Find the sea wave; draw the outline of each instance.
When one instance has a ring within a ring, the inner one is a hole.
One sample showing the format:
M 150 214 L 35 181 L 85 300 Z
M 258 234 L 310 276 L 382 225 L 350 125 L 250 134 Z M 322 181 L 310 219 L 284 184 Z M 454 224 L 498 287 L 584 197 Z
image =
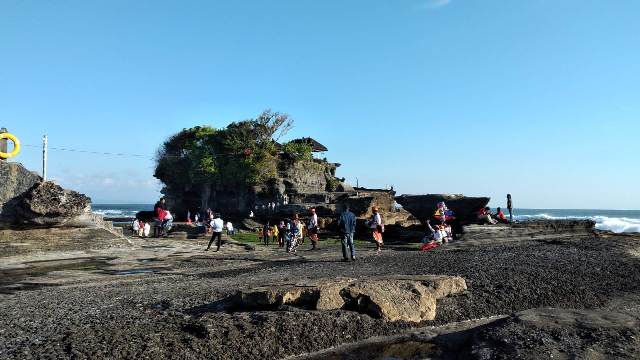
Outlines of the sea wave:
M 110 209 L 95 209 L 91 211 L 96 214 L 111 218 L 129 217 L 133 217 L 136 215 L 137 211 L 128 210 Z
M 531 215 L 519 215 L 514 217 L 517 221 L 538 220 L 592 220 L 596 222 L 595 228 L 598 230 L 609 231 L 616 233 L 636 233 L 640 232 L 640 219 L 633 218 L 619 217 L 595 216 L 554 216 L 544 213 Z

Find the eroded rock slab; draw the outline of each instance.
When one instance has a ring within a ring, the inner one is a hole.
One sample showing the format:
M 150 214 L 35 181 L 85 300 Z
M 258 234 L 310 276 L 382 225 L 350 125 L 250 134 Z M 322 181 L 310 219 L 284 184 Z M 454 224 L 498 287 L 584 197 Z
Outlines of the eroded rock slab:
M 277 310 L 289 306 L 311 310 L 327 311 L 340 309 L 360 312 L 389 321 L 399 321 L 418 322 L 434 319 L 436 314 L 436 301 L 444 297 L 458 295 L 466 291 L 466 281 L 461 277 L 438 275 L 400 275 L 395 276 L 361 279 L 342 278 L 317 280 L 304 284 L 279 284 L 239 291 L 230 298 L 227 307 L 233 310 Z
M 417 322 L 434 319 L 436 315 L 436 299 L 433 293 L 419 281 L 397 280 L 373 280 L 371 281 L 361 281 L 350 285 L 340 292 L 346 300 L 346 305 L 359 312 L 367 314 L 375 318 L 380 318 L 389 321 L 402 321 Z

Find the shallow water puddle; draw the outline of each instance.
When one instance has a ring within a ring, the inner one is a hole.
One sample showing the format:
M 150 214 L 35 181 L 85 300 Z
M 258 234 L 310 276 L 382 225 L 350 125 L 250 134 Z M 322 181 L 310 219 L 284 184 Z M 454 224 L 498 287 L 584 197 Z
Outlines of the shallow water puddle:
M 43 260 L 28 262 L 24 262 L 25 267 L 10 269 L 0 270 L 0 294 L 12 294 L 18 291 L 36 290 L 45 287 L 49 287 L 60 286 L 60 283 L 52 282 L 50 277 L 63 278 L 67 276 L 73 276 L 63 273 L 70 271 L 79 271 L 93 274 L 116 275 L 130 275 L 154 273 L 158 273 L 164 270 L 170 270 L 167 268 L 140 268 L 110 269 L 114 266 L 108 262 L 117 259 L 113 257 L 92 257 L 88 258 L 75 258 L 55 260 Z M 37 281 L 37 279 L 46 277 L 50 278 Z

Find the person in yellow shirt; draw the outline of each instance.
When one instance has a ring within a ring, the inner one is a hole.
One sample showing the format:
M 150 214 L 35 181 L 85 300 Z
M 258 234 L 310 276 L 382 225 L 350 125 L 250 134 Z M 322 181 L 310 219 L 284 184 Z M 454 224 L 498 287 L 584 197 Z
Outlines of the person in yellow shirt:
M 278 238 L 279 232 L 278 225 L 276 224 L 274 224 L 272 228 L 272 239 L 274 244 L 278 241 L 279 237 Z

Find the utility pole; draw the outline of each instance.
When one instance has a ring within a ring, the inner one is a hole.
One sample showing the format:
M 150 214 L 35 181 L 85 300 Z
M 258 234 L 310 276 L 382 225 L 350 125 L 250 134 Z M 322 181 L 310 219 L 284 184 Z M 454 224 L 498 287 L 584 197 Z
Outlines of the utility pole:
M 8 147 L 7 140 L 5 139 L 0 139 L 0 152 L 4 152 L 7 153 L 8 151 Z M 0 133 L 5 133 L 9 131 L 5 128 L 3 126 L 0 130 Z M 4 159 L 0 158 L 0 161 L 6 161 L 6 159 Z
M 43 177 L 43 181 L 47 181 L 47 154 L 48 140 L 47 135 L 43 135 L 43 171 L 42 169 Z

